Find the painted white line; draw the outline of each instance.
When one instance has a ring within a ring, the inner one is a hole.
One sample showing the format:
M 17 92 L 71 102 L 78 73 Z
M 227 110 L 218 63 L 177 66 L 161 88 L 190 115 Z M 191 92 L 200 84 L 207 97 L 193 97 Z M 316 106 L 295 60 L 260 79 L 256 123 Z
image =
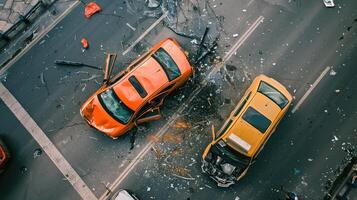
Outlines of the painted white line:
M 330 67 L 326 67 L 322 73 L 320 75 L 310 87 L 300 100 L 298 102 L 294 108 L 293 108 L 291 112 L 294 113 L 298 110 L 301 105 L 306 99 L 308 96 L 318 84 L 331 68 Z
M 2 68 L 0 70 L 0 75 L 2 75 L 18 60 L 25 54 L 36 44 L 55 26 L 66 16 L 78 5 L 81 3 L 78 1 L 76 1 L 67 8 L 56 20 L 40 33 L 38 37 L 34 37 L 36 38 L 30 42 L 24 49 L 11 60 Z
M 125 179 L 134 168 L 142 159 L 149 151 L 153 146 L 155 142 L 151 141 L 138 153 L 138 155 L 134 158 L 133 158 L 126 168 L 123 171 L 118 177 L 111 185 L 105 193 L 98 199 L 103 200 L 104 200 L 110 195 L 109 191 L 115 191 L 123 180 Z M 172 124 L 179 118 L 186 107 L 189 103 L 193 101 L 193 100 L 199 92 L 201 92 L 203 88 L 207 85 L 208 81 L 208 79 L 204 79 L 200 84 L 200 86 L 195 89 L 190 95 L 187 100 L 183 103 L 181 105 L 176 112 L 172 115 L 168 121 L 159 131 L 155 136 L 157 138 L 161 138 L 167 131 Z M 264 18 L 264 17 L 260 16 L 256 21 L 257 25 L 253 25 L 256 26 L 256 27 L 252 29 L 251 26 L 248 30 L 249 34 L 245 34 L 241 36 L 246 35 L 244 40 L 243 41 L 241 37 L 238 41 L 240 41 L 244 42 L 251 33 L 252 33 Z M 241 44 L 239 45 L 234 45 L 229 52 L 231 51 L 234 52 L 241 46 Z M 225 62 L 227 62 L 231 56 L 229 56 L 219 64 L 220 67 L 224 66 Z M 214 67 L 211 72 L 213 71 L 218 67 Z M 236 42 L 236 44 L 240 43 L 242 42 Z
M 140 38 L 136 38 L 138 39 L 132 43 L 130 47 L 125 50 L 122 54 L 123 55 L 127 54 L 132 48 L 136 45 L 155 27 L 166 17 L 168 13 L 166 12 L 157 20 L 143 33 L 142 34 L 142 35 L 138 37 Z
M 59 151 L 54 145 L 48 138 L 42 130 L 31 117 L 15 98 L 7 89 L 1 82 L 0 84 L 0 97 L 2 100 L 16 117 L 25 128 L 32 136 L 37 142 L 52 161 L 61 172 L 64 176 L 71 184 L 81 197 L 86 200 L 96 200 L 96 197 L 85 183 Z
M 259 16 L 254 22 L 248 29 L 237 41 L 232 47 L 225 55 L 222 60 L 222 63 L 216 66 L 215 67 L 208 75 L 207 77 L 211 79 L 212 75 L 216 74 L 220 68 L 222 68 L 227 61 L 234 55 L 237 50 L 249 37 L 256 29 L 259 25 L 263 22 L 264 18 L 263 16 Z

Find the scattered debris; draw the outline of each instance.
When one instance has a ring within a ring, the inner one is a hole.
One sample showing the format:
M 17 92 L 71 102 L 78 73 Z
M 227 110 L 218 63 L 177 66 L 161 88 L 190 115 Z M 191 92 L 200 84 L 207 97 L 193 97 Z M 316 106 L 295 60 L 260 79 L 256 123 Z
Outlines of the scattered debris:
M 101 76 L 99 75 L 93 75 L 90 77 L 85 79 L 81 79 L 82 82 L 89 81 L 97 78 Z
M 88 49 L 89 48 L 89 44 L 87 39 L 83 38 L 82 37 L 81 42 L 83 49 Z
M 6 82 L 7 78 L 7 72 L 4 72 L 6 73 L 0 74 L 0 81 L 2 82 Z
M 332 69 L 331 70 L 329 74 L 332 76 L 334 76 L 338 73 Z
M 96 13 L 100 12 L 102 10 L 100 6 L 95 2 L 92 2 L 88 3 L 85 7 L 85 17 L 89 19 L 90 17 Z
M 135 147 L 136 133 L 136 131 L 132 131 L 130 137 L 130 145 L 131 143 L 130 150 L 131 150 Z
M 33 157 L 34 159 L 38 157 L 42 154 L 42 151 L 39 147 L 37 150 L 36 148 L 33 154 Z
M 330 141 L 334 142 L 339 140 L 337 136 L 335 135 L 334 135 L 332 140 Z
M 294 175 L 296 175 L 300 174 L 301 171 L 299 169 L 295 168 L 293 169 L 294 171 Z
M 26 166 L 22 166 L 20 169 L 21 173 L 24 174 L 26 173 L 28 169 L 27 168 Z
M 156 0 L 146 0 L 148 8 L 156 8 L 160 6 L 160 2 Z
M 233 71 L 237 70 L 237 67 L 233 65 L 226 64 L 225 67 L 228 71 Z

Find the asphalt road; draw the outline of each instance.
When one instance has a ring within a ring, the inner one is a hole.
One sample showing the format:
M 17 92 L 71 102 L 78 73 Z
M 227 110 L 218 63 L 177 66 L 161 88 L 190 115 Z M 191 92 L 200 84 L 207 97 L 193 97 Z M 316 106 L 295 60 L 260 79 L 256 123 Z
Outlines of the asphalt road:
M 135 49 L 124 57 L 120 54 L 156 19 L 144 18 L 131 11 L 125 2 L 109 1 L 99 1 L 103 9 L 103 13 L 88 20 L 83 17 L 83 8 L 79 5 L 37 44 L 10 68 L 3 83 L 29 113 L 95 194 L 99 198 L 121 173 L 149 140 L 156 140 L 154 147 L 118 186 L 136 192 L 142 199 L 236 199 L 278 199 L 281 195 L 278 191 L 281 185 L 286 189 L 297 192 L 303 199 L 322 199 L 329 181 L 336 176 L 335 172 L 357 145 L 357 91 L 356 64 L 357 3 L 351 0 L 338 2 L 336 8 L 326 9 L 320 1 L 287 1 L 279 0 L 233 1 L 209 1 L 217 16 L 224 16 L 218 50 L 216 56 L 223 56 L 260 15 L 265 19 L 244 42 L 227 64 L 234 66 L 231 70 L 224 68 L 214 75 L 208 86 L 203 89 L 186 108 L 183 115 L 169 129 L 161 139 L 152 137 L 164 124 L 197 85 L 200 81 L 191 82 L 177 93 L 168 99 L 163 110 L 165 118 L 146 126 L 137 135 L 135 148 L 130 151 L 130 133 L 116 140 L 111 139 L 87 126 L 78 113 L 82 102 L 99 87 L 102 76 L 101 71 L 85 68 L 66 68 L 53 65 L 54 59 L 66 59 L 101 66 L 104 60 L 104 52 L 115 52 L 119 54 L 118 65 L 121 70 L 128 62 L 143 52 L 145 48 L 166 37 L 171 36 L 179 40 L 185 49 L 192 53 L 192 43 L 187 38 L 179 37 L 160 24 Z M 283 120 L 246 176 L 237 184 L 227 189 L 217 188 L 213 181 L 201 173 L 200 164 L 201 153 L 211 139 L 210 128 L 212 122 L 217 128 L 221 125 L 253 78 L 263 72 L 284 84 L 294 96 L 294 102 L 288 114 Z M 5 173 L 0 176 L 0 199 L 80 199 L 76 192 L 43 152 L 39 157 L 34 154 L 39 147 L 4 104 L 0 102 L 2 135 L 12 154 L 12 159 Z M 327 66 L 332 67 L 295 113 L 291 113 L 292 109 Z M 85 36 L 90 44 L 90 49 L 82 52 L 79 40 Z M 207 67 L 195 66 L 204 72 L 210 70 L 211 64 Z M 137 31 L 132 31 L 125 23 L 135 26 Z

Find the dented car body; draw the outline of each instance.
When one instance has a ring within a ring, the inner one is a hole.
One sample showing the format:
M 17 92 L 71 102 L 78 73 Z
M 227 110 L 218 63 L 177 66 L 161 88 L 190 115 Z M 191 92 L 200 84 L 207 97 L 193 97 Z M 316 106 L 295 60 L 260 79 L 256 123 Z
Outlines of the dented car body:
M 214 132 L 214 128 L 212 126 L 212 133 L 213 141 L 205 148 L 202 158 L 202 171 L 209 174 L 211 178 L 217 182 L 218 186 L 223 187 L 228 187 L 233 184 L 244 176 L 248 169 L 264 146 L 267 141 L 274 131 L 276 127 L 287 111 L 292 100 L 292 97 L 285 87 L 273 79 L 261 74 L 255 79 L 233 111 L 231 113 L 228 119 L 217 133 Z
M 80 112 L 83 118 L 87 121 L 89 125 L 113 138 L 116 138 L 131 129 L 134 126 L 146 122 L 160 119 L 160 108 L 166 96 L 186 82 L 192 74 L 193 70 L 184 52 L 178 43 L 174 39 L 168 38 L 157 44 L 145 54 L 134 61 L 127 69 L 112 77 L 110 76 L 116 57 L 113 53 L 107 56 L 104 74 L 104 85 L 94 93 L 81 107 Z

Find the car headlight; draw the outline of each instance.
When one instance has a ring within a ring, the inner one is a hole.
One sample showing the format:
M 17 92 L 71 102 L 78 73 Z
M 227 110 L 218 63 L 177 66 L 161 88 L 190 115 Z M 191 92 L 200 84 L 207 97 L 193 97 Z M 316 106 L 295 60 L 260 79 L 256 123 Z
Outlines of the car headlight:
M 228 163 L 225 163 L 220 165 L 222 169 L 223 172 L 228 175 L 232 175 L 232 174 L 236 167 Z

